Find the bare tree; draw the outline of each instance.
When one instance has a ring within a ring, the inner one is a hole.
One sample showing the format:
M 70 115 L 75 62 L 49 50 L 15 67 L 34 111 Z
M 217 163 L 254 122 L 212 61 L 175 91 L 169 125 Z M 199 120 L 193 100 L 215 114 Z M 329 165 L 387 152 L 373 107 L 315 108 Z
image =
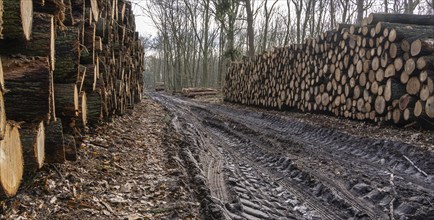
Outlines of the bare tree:
M 361 23 L 363 19 L 364 9 L 364 0 L 357 0 L 357 20 L 356 20 L 358 24 L 362 24 Z
M 287 0 L 286 2 L 288 14 L 287 13 L 286 28 L 285 37 L 284 41 L 284 45 L 288 45 L 290 40 L 291 24 L 291 0 Z
M 388 0 L 384 0 L 384 12 L 387 13 L 388 13 Z
M 135 2 L 143 1 L 148 6 L 142 9 L 152 20 L 159 33 L 150 40 L 146 40 L 147 44 L 146 69 L 149 73 L 147 79 L 153 81 L 164 81 L 168 90 L 179 90 L 186 86 L 221 86 L 229 63 L 238 59 L 243 55 L 254 56 L 255 51 L 266 50 L 273 46 L 278 47 L 292 43 L 302 43 L 306 37 L 313 37 L 320 33 L 336 26 L 337 22 L 348 23 L 360 22 L 367 12 L 383 11 L 387 13 L 433 13 L 434 0 L 298 0 L 288 0 L 284 2 L 277 0 L 209 0 L 130 0 Z
M 297 43 L 301 43 L 302 40 L 301 35 L 301 16 L 303 8 L 303 0 L 292 0 L 293 4 L 295 5 L 296 19 L 296 29 Z
M 336 21 L 335 14 L 335 4 L 333 0 L 330 0 L 330 28 L 334 28 L 335 26 Z
M 267 4 L 268 0 L 264 0 L 264 14 L 265 18 L 264 25 L 263 34 L 262 45 L 262 49 L 264 52 L 267 48 L 267 46 L 269 27 L 270 19 L 274 8 L 278 0 L 275 0 L 272 5 L 270 9 L 268 9 Z
M 317 21 L 316 34 L 317 34 L 323 31 L 324 26 L 323 23 L 324 23 L 323 18 L 323 11 L 325 10 L 322 10 L 326 4 L 326 2 L 322 0 L 319 3 L 319 9 L 320 7 L 319 14 L 320 12 L 319 17 Z
M 302 29 L 302 33 L 301 40 L 305 39 L 306 35 L 307 25 L 308 24 L 311 13 L 311 10 L 313 3 L 315 0 L 308 0 L 305 12 L 305 16 L 303 25 Z
M 252 58 L 255 54 L 254 36 L 253 17 L 253 13 L 250 0 L 243 0 L 245 1 L 245 5 L 247 17 L 247 30 L 248 48 L 248 55 Z
M 340 3 L 342 7 L 342 16 L 341 23 L 347 23 L 347 18 L 349 7 L 349 0 L 340 0 Z

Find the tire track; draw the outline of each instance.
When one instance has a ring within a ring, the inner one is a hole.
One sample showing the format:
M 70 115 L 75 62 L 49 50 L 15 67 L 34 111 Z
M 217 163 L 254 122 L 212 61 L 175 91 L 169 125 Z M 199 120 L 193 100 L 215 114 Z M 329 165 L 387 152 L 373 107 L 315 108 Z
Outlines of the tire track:
M 274 115 L 218 105 L 208 104 L 159 95 L 155 95 L 159 101 L 178 117 L 183 119 L 184 129 L 179 129 L 195 147 L 192 152 L 206 171 L 206 176 L 213 195 L 221 200 L 222 208 L 227 218 L 237 219 L 386 219 L 390 217 L 390 203 L 393 202 L 395 219 L 427 219 L 434 214 L 434 176 L 434 157 L 432 153 L 408 144 L 353 136 L 341 131 L 322 126 L 316 126 Z M 429 175 L 423 176 L 404 156 L 405 156 Z M 393 191 L 390 184 L 391 172 L 395 175 Z

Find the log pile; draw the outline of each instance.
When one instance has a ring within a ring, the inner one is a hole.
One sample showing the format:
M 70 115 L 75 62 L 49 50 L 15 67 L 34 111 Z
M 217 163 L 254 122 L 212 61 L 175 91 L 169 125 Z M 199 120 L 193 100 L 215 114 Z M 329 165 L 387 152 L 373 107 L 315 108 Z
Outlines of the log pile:
M 194 97 L 198 96 L 215 95 L 217 94 L 217 90 L 210 88 L 182 88 L 182 92 L 181 92 L 184 97 L 194 98 Z
M 25 174 L 38 170 L 46 163 L 62 163 L 66 160 L 76 160 L 76 136 L 82 132 L 86 132 L 88 128 L 114 116 L 124 114 L 126 109 L 131 108 L 140 101 L 143 90 L 143 58 L 144 50 L 140 41 L 138 32 L 135 32 L 135 23 L 131 2 L 124 0 L 0 0 L 0 156 L 0 199 L 15 195 Z
M 359 120 L 367 120 L 377 122 L 391 122 L 395 124 L 408 126 L 417 124 L 427 128 L 434 128 L 434 16 L 377 14 L 371 14 L 359 25 L 341 25 L 335 30 L 325 32 L 314 38 L 308 39 L 302 44 L 295 44 L 264 53 L 240 62 L 232 63 L 228 71 L 224 93 L 226 101 L 271 108 L 299 110 L 303 112 L 315 112 Z

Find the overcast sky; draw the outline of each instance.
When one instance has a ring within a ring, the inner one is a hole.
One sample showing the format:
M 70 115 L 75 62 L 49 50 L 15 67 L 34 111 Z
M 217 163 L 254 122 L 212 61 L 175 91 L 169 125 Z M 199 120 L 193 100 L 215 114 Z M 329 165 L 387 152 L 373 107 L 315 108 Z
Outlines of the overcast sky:
M 154 35 L 154 37 L 157 33 L 157 30 L 153 24 L 152 20 L 143 12 L 141 7 L 145 7 L 146 5 L 145 4 L 146 0 L 132 0 L 133 4 L 133 9 L 136 19 L 136 31 L 137 31 L 143 36 L 150 35 Z

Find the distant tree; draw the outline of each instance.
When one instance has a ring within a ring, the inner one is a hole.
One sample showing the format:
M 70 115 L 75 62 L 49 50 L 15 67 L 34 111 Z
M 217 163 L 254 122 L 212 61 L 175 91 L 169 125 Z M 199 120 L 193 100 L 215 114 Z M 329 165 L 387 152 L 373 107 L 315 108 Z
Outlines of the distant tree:
M 246 11 L 247 17 L 247 30 L 248 48 L 248 56 L 253 57 L 255 54 L 254 31 L 254 26 L 253 21 L 254 23 L 253 15 L 253 11 L 252 7 L 251 2 L 250 0 L 244 0 L 245 4 Z
M 356 23 L 360 24 L 362 22 L 364 13 L 364 0 L 357 0 L 357 18 Z

